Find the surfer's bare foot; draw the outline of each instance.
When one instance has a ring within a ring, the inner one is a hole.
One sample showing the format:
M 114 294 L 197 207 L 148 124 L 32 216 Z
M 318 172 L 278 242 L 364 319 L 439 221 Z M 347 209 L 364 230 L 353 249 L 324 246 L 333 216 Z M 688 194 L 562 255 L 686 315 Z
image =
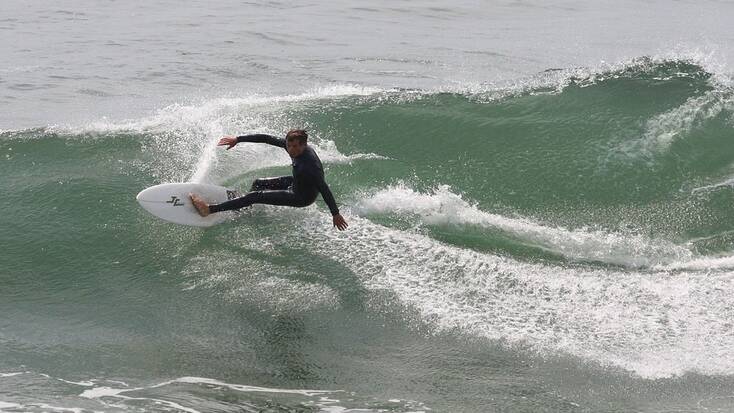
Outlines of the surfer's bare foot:
M 189 194 L 192 203 L 201 217 L 207 217 L 210 213 L 209 206 L 203 199 L 196 195 L 192 193 Z

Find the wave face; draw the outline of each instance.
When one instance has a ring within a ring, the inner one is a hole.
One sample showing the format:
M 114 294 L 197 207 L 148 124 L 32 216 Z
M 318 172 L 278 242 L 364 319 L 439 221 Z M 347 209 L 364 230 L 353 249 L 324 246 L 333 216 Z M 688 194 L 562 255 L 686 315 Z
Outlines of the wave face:
M 598 70 L 551 70 L 512 84 L 443 90 L 409 90 L 339 85 L 288 95 L 254 95 L 167 106 L 143 118 L 0 131 L 0 188 L 7 206 L 1 217 L 0 313 L 5 314 L 0 337 L 0 382 L 17 389 L 32 385 L 63 395 L 62 408 L 50 398 L 29 400 L 0 393 L 0 409 L 81 411 L 104 409 L 206 411 L 205 405 L 225 411 L 247 404 L 254 410 L 275 406 L 312 411 L 404 411 L 455 406 L 422 378 L 440 373 L 452 375 L 444 390 L 464 394 L 467 411 L 487 405 L 531 409 L 535 402 L 557 411 L 600 407 L 614 392 L 592 399 L 573 391 L 576 377 L 588 377 L 596 390 L 648 388 L 646 395 L 685 387 L 679 402 L 720 409 L 734 385 L 734 334 L 731 326 L 734 283 L 734 90 L 726 76 L 695 60 L 643 57 Z M 323 203 L 297 210 L 257 205 L 229 223 L 205 230 L 168 225 L 146 214 L 133 200 L 139 189 L 162 182 L 193 180 L 246 188 L 254 177 L 289 174 L 288 156 L 280 149 L 244 144 L 228 152 L 214 146 L 220 135 L 261 132 L 281 135 L 292 127 L 306 127 L 326 169 L 327 178 L 351 226 L 345 233 L 334 231 Z M 522 388 L 535 392 L 528 401 L 505 405 L 490 399 Z M 696 398 L 714 382 L 721 392 Z M 504 366 L 492 371 L 487 359 Z M 467 385 L 461 377 L 482 377 Z M 550 382 L 558 391 L 544 391 Z

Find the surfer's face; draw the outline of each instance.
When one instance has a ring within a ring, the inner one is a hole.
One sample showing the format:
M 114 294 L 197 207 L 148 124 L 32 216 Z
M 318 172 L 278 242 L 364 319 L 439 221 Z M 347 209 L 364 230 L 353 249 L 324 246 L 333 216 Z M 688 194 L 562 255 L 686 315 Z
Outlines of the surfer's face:
M 286 149 L 291 158 L 296 158 L 302 154 L 306 147 L 306 143 L 302 143 L 296 139 L 286 140 Z

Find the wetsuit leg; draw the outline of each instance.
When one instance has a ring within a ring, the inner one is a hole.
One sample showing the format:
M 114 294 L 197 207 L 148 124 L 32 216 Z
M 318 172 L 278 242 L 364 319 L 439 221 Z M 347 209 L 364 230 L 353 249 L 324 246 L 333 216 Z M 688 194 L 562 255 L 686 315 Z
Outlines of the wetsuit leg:
M 303 207 L 312 203 L 290 190 L 261 190 L 248 193 L 241 197 L 218 204 L 209 205 L 210 212 L 213 213 L 223 211 L 238 209 L 249 206 L 253 204 L 265 204 L 298 207 Z
M 293 186 L 293 176 L 282 176 L 282 177 L 268 178 L 259 178 L 253 181 L 250 191 L 273 190 L 286 190 Z

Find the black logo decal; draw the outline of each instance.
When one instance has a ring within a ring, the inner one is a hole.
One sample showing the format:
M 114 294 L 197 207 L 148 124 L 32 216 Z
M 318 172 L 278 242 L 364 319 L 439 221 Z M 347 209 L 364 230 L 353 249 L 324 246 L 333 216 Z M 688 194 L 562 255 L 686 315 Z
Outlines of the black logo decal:
M 239 193 L 237 191 L 231 190 L 226 190 L 226 192 L 228 200 L 231 200 L 239 197 Z
M 171 196 L 171 200 L 165 202 L 173 205 L 171 206 L 183 206 L 184 204 L 180 202 L 182 200 L 175 196 Z

